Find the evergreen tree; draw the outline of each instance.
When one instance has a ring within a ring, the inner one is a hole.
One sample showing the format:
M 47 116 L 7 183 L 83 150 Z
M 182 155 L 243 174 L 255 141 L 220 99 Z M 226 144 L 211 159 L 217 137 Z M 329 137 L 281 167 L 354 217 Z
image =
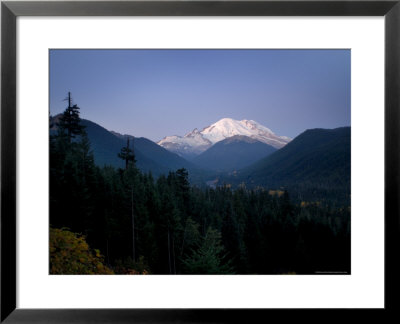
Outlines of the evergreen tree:
M 78 135 L 81 135 L 84 128 L 80 122 L 79 112 L 80 108 L 76 104 L 72 105 L 71 101 L 72 101 L 70 92 L 68 92 L 68 97 L 64 100 L 68 100 L 68 106 L 63 113 L 62 117 L 61 117 L 58 125 L 59 129 L 62 133 L 65 131 L 69 143 L 71 143 L 73 138 L 74 138 Z
M 183 261 L 184 266 L 187 273 L 200 274 L 232 274 L 233 270 L 230 264 L 230 261 L 226 259 L 226 255 L 224 253 L 224 248 L 221 243 L 221 234 L 217 231 L 209 227 L 201 244 L 196 250 L 192 250 L 192 254 Z
M 127 141 L 127 146 L 122 148 L 120 154 L 119 152 L 118 157 L 125 161 L 125 169 L 127 170 L 130 163 L 134 166 L 135 162 L 136 162 L 133 150 L 131 150 L 129 146 L 130 144 L 130 140 L 128 136 Z
M 200 243 L 201 236 L 200 235 L 199 228 L 199 224 L 194 221 L 189 217 L 186 221 L 185 224 L 182 242 L 181 250 L 180 255 L 183 256 L 184 252 L 194 248 L 194 247 Z

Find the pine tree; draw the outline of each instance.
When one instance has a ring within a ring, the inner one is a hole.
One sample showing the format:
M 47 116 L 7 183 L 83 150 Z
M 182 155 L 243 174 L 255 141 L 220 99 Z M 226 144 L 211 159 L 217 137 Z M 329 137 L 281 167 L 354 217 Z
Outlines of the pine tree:
M 135 224 L 135 214 L 134 209 L 135 211 L 134 196 L 134 189 L 136 180 L 136 176 L 138 171 L 135 167 L 135 159 L 134 152 L 129 148 L 130 140 L 127 136 L 127 145 L 121 149 L 121 151 L 117 156 L 125 161 L 125 170 L 124 174 L 127 185 L 129 189 L 130 195 L 129 193 L 130 207 L 131 224 L 132 232 L 132 259 L 134 263 L 136 260 L 136 246 L 135 241 L 136 243 L 135 232 L 136 231 Z
M 135 161 L 136 163 L 135 156 L 133 150 L 131 150 L 129 146 L 130 142 L 129 136 L 127 139 L 127 146 L 122 148 L 120 154 L 119 152 L 118 157 L 125 161 L 125 167 L 127 171 L 130 161 L 134 167 Z
M 234 273 L 230 260 L 226 260 L 226 254 L 224 254 L 224 248 L 221 242 L 221 233 L 210 227 L 207 231 L 205 236 L 202 241 L 202 243 L 196 250 L 192 250 L 192 255 L 183 260 L 184 267 L 187 273 L 200 274 L 230 274 Z
M 62 117 L 60 119 L 58 126 L 61 133 L 65 132 L 69 143 L 71 143 L 72 139 L 76 137 L 77 135 L 81 135 L 85 127 L 81 125 L 81 121 L 79 116 L 79 112 L 80 108 L 76 104 L 72 105 L 71 93 L 68 91 L 68 97 L 64 100 L 68 100 L 68 106 L 63 113 Z

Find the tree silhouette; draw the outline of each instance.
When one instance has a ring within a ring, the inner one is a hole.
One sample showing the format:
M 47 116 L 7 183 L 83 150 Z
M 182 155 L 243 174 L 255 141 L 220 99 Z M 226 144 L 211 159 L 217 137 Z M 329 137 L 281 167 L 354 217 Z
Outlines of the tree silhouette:
M 125 168 L 128 169 L 129 163 L 130 162 L 132 162 L 132 166 L 134 166 L 135 162 L 136 162 L 134 152 L 129 148 L 130 140 L 128 136 L 127 141 L 127 146 L 122 148 L 120 153 L 117 156 L 125 161 Z
M 77 135 L 81 135 L 85 127 L 80 123 L 79 110 L 80 109 L 76 104 L 72 105 L 71 101 L 72 101 L 70 92 L 68 92 L 68 97 L 64 100 L 68 100 L 68 106 L 63 113 L 63 114 L 59 121 L 58 125 L 61 131 L 66 131 L 67 133 L 68 142 L 71 143 L 72 139 Z

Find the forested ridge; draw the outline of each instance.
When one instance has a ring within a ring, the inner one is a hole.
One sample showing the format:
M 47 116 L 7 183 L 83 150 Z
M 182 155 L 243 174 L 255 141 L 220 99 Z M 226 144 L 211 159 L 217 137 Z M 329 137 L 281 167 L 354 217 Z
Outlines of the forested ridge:
M 150 173 L 141 172 L 136 166 L 132 143 L 126 142 L 119 155 L 125 167 L 117 168 L 110 166 L 99 167 L 95 163 L 91 145 L 79 118 L 79 107 L 69 104 L 58 124 L 57 133 L 50 137 L 50 273 L 176 274 L 275 274 L 329 272 L 341 272 L 350 273 L 350 208 L 318 201 L 292 202 L 289 191 L 258 187 L 250 190 L 243 185 L 234 189 L 227 185 L 222 185 L 215 188 L 200 188 L 190 184 L 188 171 L 182 168 L 156 178 Z

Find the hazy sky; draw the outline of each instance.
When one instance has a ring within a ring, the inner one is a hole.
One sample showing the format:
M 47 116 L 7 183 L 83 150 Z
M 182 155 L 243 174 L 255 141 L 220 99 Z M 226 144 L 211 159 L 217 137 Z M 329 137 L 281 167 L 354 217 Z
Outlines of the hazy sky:
M 50 50 L 50 114 L 54 115 L 62 112 L 67 104 L 64 100 L 70 90 L 75 103 L 81 108 L 81 117 L 96 122 L 107 129 L 157 141 L 168 135 L 183 135 L 195 128 L 201 129 L 225 117 L 254 120 L 269 128 L 277 134 L 293 138 L 309 128 L 332 128 L 350 125 L 350 50 Z

